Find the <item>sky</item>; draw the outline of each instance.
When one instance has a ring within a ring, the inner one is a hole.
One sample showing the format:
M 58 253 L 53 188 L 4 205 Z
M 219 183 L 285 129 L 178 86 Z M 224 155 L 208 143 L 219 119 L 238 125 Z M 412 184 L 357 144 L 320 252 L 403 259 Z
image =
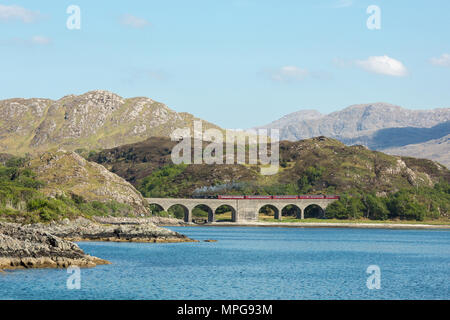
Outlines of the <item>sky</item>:
M 80 94 L 93 90 L 109 90 L 125 98 L 145 96 L 164 103 L 177 112 L 188 112 L 225 128 L 248 128 L 266 124 L 290 113 L 305 109 L 315 109 L 323 113 L 330 113 L 354 104 L 386 102 L 412 109 L 429 109 L 450 106 L 450 1 L 446 0 L 367 0 L 194 0 L 136 1 L 76 0 L 0 1 L 0 99 L 35 97 L 57 99 L 69 94 Z M 79 8 L 79 21 L 77 11 L 68 10 L 72 6 Z

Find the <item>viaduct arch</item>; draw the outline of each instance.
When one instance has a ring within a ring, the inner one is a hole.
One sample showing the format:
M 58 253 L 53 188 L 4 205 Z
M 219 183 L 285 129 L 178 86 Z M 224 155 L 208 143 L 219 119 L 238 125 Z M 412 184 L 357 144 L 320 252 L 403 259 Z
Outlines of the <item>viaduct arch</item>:
M 254 200 L 246 199 L 233 200 L 219 199 L 186 199 L 164 198 L 146 198 L 148 204 L 156 204 L 166 212 L 172 207 L 176 205 L 181 205 L 184 209 L 185 214 L 184 219 L 185 222 L 192 222 L 192 212 L 194 208 L 203 205 L 209 207 L 208 218 L 209 222 L 216 222 L 216 210 L 220 207 L 226 205 L 232 209 L 232 218 L 233 222 L 250 222 L 258 221 L 260 209 L 267 205 L 269 205 L 277 209 L 276 219 L 282 219 L 282 215 L 283 209 L 290 205 L 298 207 L 300 211 L 300 218 L 305 220 L 305 209 L 313 205 L 320 207 L 324 213 L 328 205 L 336 201 L 335 199 L 299 199 L 295 200 L 281 199 L 273 199 L 269 200 L 263 199 Z

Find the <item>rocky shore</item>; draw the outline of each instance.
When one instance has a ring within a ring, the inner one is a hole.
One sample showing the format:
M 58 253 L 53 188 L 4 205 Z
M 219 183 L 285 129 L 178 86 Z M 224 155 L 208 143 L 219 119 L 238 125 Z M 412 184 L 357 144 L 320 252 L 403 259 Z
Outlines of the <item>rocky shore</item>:
M 130 225 L 139 224 L 143 224 L 152 223 L 158 226 L 184 226 L 195 225 L 192 223 L 187 223 L 180 219 L 164 217 L 152 216 L 153 217 L 141 218 L 119 217 L 96 217 L 93 219 L 97 222 L 104 224 L 113 224 L 111 225 L 120 224 L 124 225 L 128 224 Z
M 80 267 L 93 267 L 104 264 L 109 264 L 109 261 L 87 255 L 72 241 L 96 241 L 129 242 L 169 243 L 180 242 L 195 242 L 195 241 L 179 233 L 158 227 L 148 220 L 138 222 L 121 218 L 105 218 L 92 221 L 81 217 L 73 221 L 65 220 L 48 224 L 36 224 L 24 226 L 12 223 L 0 223 L 0 270 L 6 270 L 36 268 L 66 268 L 72 265 Z
M 49 224 L 37 224 L 29 226 L 38 230 L 43 230 L 51 234 L 70 241 L 100 241 L 123 242 L 140 242 L 163 243 L 188 242 L 195 241 L 179 233 L 159 227 L 152 223 L 147 219 L 140 219 L 137 221 L 133 219 L 107 217 L 109 218 L 97 218 L 93 221 L 81 217 L 72 221 L 66 220 L 59 222 L 53 222 Z
M 39 268 L 67 268 L 68 266 L 75 265 L 81 267 L 93 267 L 104 264 L 110 264 L 105 260 L 87 255 L 74 243 L 60 238 L 46 232 L 35 229 L 29 226 L 21 226 L 16 224 L 4 223 L 0 223 L 0 270 Z

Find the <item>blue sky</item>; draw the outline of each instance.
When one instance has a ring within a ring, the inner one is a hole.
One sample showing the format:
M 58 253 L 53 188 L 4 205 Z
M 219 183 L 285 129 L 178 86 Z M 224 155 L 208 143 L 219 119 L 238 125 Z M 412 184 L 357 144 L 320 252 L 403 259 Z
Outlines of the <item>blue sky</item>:
M 329 113 L 353 104 L 376 102 L 387 102 L 413 109 L 423 109 L 450 106 L 450 0 L 415 1 L 397 0 L 336 0 L 296 1 L 248 0 L 136 1 L 77 0 L 0 1 L 0 99 L 16 97 L 43 97 L 57 99 L 68 94 L 78 94 L 97 89 L 110 90 L 124 97 L 146 96 L 164 103 L 174 110 L 188 112 L 226 128 L 246 128 L 265 124 L 300 109 L 316 109 L 323 113 Z M 68 30 L 65 23 L 70 15 L 65 12 L 71 4 L 81 8 L 81 30 Z M 369 30 L 365 24 L 370 15 L 366 11 L 371 4 L 381 8 L 381 30 Z

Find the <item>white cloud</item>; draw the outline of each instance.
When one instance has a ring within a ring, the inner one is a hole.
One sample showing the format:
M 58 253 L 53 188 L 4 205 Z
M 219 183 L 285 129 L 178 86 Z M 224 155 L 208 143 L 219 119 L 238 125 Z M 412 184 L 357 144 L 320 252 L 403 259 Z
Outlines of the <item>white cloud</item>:
M 0 22 L 7 22 L 17 20 L 21 21 L 25 23 L 33 23 L 41 16 L 39 12 L 32 11 L 22 7 L 15 5 L 11 5 L 9 6 L 0 4 Z
M 360 60 L 356 61 L 356 65 L 365 70 L 372 73 L 381 74 L 391 76 L 402 77 L 407 75 L 408 71 L 401 61 L 397 60 L 386 55 L 384 56 L 374 56 L 370 57 L 366 60 Z
M 134 16 L 129 14 L 126 14 L 122 16 L 120 20 L 121 24 L 127 26 L 135 28 L 143 28 L 147 26 L 151 25 L 150 22 L 145 19 Z
M 34 36 L 33 38 L 32 36 L 31 42 L 32 44 L 41 45 L 47 45 L 51 44 L 51 39 L 47 37 L 41 36 Z
M 450 67 L 450 54 L 445 53 L 441 55 L 442 56 L 437 58 L 433 58 L 429 61 L 434 65 L 437 66 L 446 67 Z
M 288 82 L 302 80 L 309 76 L 310 74 L 308 70 L 299 68 L 295 66 L 285 66 L 271 72 L 271 76 L 272 80 L 280 82 Z

